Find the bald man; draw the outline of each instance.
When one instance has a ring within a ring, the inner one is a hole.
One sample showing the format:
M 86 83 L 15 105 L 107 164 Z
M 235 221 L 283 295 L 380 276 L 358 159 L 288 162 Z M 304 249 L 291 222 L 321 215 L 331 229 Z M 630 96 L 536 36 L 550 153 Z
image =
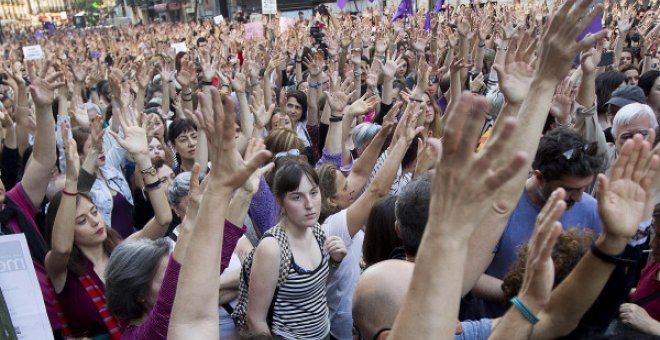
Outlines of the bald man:
M 414 264 L 410 262 L 399 260 L 386 260 L 373 265 L 366 269 L 360 277 L 355 289 L 353 297 L 353 319 L 363 339 L 373 339 L 382 340 L 387 339 L 406 294 L 413 274 Z M 487 339 L 491 332 L 499 320 L 481 319 L 483 320 L 461 322 L 457 329 L 456 339 L 474 340 L 479 339 Z

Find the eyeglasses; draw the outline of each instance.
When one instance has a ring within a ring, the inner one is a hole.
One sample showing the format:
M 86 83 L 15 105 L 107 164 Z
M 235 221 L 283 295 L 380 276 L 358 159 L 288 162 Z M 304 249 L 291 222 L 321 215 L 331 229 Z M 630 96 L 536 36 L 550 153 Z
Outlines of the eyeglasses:
M 298 157 L 300 154 L 300 150 L 296 149 L 292 149 L 288 151 L 283 151 L 276 154 L 275 156 L 275 160 L 277 160 L 281 158 L 289 156 Z
M 569 149 L 562 153 L 562 155 L 566 160 L 571 161 L 576 159 L 583 153 L 587 154 L 592 156 L 596 154 L 597 150 L 597 142 L 593 142 L 591 143 L 585 144 L 579 147 Z
M 641 135 L 645 138 L 649 135 L 649 130 L 647 129 L 642 129 L 642 130 L 626 132 L 621 134 L 619 137 L 620 140 L 624 142 L 628 140 L 628 139 L 632 139 L 636 134 L 640 134 Z

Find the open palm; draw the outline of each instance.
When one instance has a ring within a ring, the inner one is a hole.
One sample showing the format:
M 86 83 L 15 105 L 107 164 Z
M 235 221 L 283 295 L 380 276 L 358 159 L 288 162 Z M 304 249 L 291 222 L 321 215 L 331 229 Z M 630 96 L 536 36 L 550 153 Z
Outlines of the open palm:
M 646 192 L 640 184 L 628 178 L 623 178 L 609 183 L 609 189 L 599 197 L 599 209 L 601 218 L 606 229 L 611 233 L 629 238 L 635 235 L 638 227 L 638 223 L 641 221 L 646 201 Z
M 603 174 L 599 175 L 599 189 L 598 193 L 599 211 L 603 224 L 604 230 L 607 234 L 624 238 L 630 238 L 637 232 L 638 224 L 642 221 L 646 201 L 650 192 L 650 183 L 658 167 L 658 156 L 650 156 L 650 144 L 642 139 L 642 135 L 636 135 L 633 140 L 628 140 L 624 145 L 612 169 L 612 174 L 609 180 Z
M 528 63 L 520 61 L 516 61 L 503 66 L 493 65 L 498 75 L 500 82 L 499 87 L 507 102 L 513 104 L 520 104 L 526 97 L 532 81 L 534 70 Z

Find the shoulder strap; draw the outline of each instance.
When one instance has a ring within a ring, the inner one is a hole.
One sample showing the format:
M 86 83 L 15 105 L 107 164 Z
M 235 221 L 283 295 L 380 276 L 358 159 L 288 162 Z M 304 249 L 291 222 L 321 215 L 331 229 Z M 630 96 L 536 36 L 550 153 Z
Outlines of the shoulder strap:
M 641 306 L 645 305 L 660 297 L 660 290 L 656 290 L 656 291 L 641 298 L 635 301 L 630 301 L 640 306 Z
M 317 223 L 313 228 L 313 233 L 321 249 L 323 249 L 325 244 L 326 236 L 324 231 L 321 227 L 319 223 Z
M 285 283 L 288 275 L 289 269 L 291 268 L 292 258 L 292 254 L 286 233 L 278 224 L 267 232 L 277 239 L 280 250 L 280 262 L 278 283 L 277 285 L 278 287 Z

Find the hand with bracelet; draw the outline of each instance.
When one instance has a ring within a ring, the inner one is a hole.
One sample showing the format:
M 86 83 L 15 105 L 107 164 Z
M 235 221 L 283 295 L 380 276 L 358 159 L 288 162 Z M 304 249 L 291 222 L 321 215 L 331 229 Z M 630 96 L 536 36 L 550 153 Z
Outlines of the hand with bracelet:
M 328 99 L 327 104 L 331 106 L 332 112 L 330 118 L 330 122 L 340 122 L 343 118 L 343 112 L 350 98 L 354 95 L 354 91 L 349 80 L 345 80 L 341 85 L 338 80 L 336 75 L 332 75 L 332 84 L 331 91 L 326 91 L 325 93 Z
M 156 170 L 152 165 L 149 154 L 146 130 L 139 126 L 133 118 L 126 115 L 123 112 L 112 118 L 118 119 L 124 133 L 124 138 L 120 137 L 115 131 L 109 131 L 116 140 L 119 145 L 130 153 L 136 164 L 136 168 L 143 176 L 145 187 L 159 181 Z

